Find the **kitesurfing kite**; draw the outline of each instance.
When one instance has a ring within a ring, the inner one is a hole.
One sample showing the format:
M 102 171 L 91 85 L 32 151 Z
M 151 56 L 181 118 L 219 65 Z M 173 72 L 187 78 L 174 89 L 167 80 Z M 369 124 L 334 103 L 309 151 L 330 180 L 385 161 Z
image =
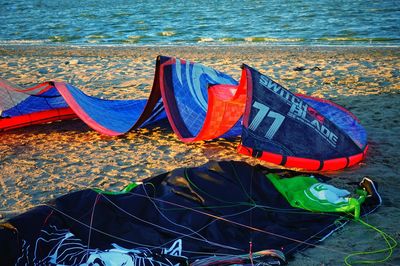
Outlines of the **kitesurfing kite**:
M 220 84 L 233 85 L 227 92 L 212 89 L 211 96 L 218 101 L 220 97 L 229 97 L 237 88 L 237 83 L 234 79 L 227 75 L 202 65 L 178 59 L 161 56 L 157 58 L 155 77 L 149 100 L 142 99 L 138 100 L 105 100 L 89 96 L 70 84 L 62 82 L 46 82 L 31 88 L 23 89 L 4 80 L 0 80 L 0 109 L 1 113 L 0 130 L 6 130 L 41 123 L 78 117 L 92 128 L 103 134 L 114 136 L 123 134 L 131 130 L 159 120 L 168 116 L 175 131 L 181 139 L 192 138 L 200 134 L 196 139 L 209 139 L 220 136 L 221 130 L 213 123 L 209 123 L 202 129 L 203 123 L 205 119 L 208 105 L 208 86 Z M 237 126 L 236 135 L 240 133 L 240 125 Z M 211 133 L 215 127 L 216 133 Z
M 146 100 L 104 100 L 85 95 L 82 91 L 71 85 L 61 82 L 46 82 L 31 88 L 25 89 L 15 87 L 3 80 L 0 80 L 1 94 L 0 102 L 2 109 L 0 124 L 1 129 L 6 130 L 21 127 L 28 125 L 37 124 L 59 120 L 63 120 L 78 117 L 91 127 L 101 133 L 112 136 L 122 134 L 128 131 L 134 124 L 146 104 Z
M 246 104 L 243 122 L 243 130 L 241 136 L 241 143 L 238 149 L 239 152 L 245 154 L 287 167 L 301 168 L 310 171 L 324 171 L 341 169 L 355 164 L 361 161 L 364 157 L 368 148 L 366 131 L 360 124 L 357 118 L 350 112 L 344 108 L 330 101 L 303 95 L 295 95 L 273 80 L 244 64 L 242 72 L 242 79 L 246 80 L 247 92 Z
M 106 192 L 96 189 L 87 189 L 67 194 L 0 224 L 0 265 L 195 265 L 281 265 L 298 251 L 310 247 L 318 247 L 321 241 L 348 222 L 374 211 L 382 202 L 374 183 L 370 178 L 364 178 L 354 193 L 329 185 L 326 177 L 282 170 L 273 170 L 260 166 L 252 166 L 243 162 L 226 161 L 222 162 L 210 162 L 200 167 L 182 168 L 147 179 L 140 183 L 133 183 L 120 192 Z
M 130 130 L 145 126 L 162 119 L 167 118 L 173 130 L 181 141 L 188 142 L 203 140 L 209 140 L 221 137 L 232 137 L 241 135 L 242 141 L 238 149 L 240 153 L 253 156 L 279 165 L 314 171 L 336 170 L 354 165 L 363 159 L 368 148 L 366 132 L 355 116 L 342 107 L 329 101 L 302 95 L 295 95 L 268 77 L 247 66 L 243 66 L 242 77 L 239 84 L 230 76 L 203 65 L 175 58 L 158 56 L 153 84 L 149 99 L 133 100 L 105 100 L 88 96 L 74 86 L 61 82 L 47 82 L 28 89 L 22 89 L 0 79 L 0 131 L 34 124 L 78 117 L 92 128 L 103 134 L 114 136 L 124 134 Z

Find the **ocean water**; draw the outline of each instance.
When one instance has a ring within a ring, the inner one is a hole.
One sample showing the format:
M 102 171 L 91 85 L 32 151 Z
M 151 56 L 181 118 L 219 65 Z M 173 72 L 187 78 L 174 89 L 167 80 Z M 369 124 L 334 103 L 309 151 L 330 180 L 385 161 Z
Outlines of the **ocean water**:
M 111 1 L 101 0 L 16 0 L 10 1 L 0 0 L 0 43 L 40 43 L 95 44 L 175 45 L 212 44 L 210 45 L 254 44 L 345 45 L 400 45 L 400 0 L 350 0 L 294 0 L 290 1 L 276 0 L 230 0 L 220 1 L 214 0 L 200 1 L 181 0 L 159 1 L 153 0 L 141 1 L 115 0 Z

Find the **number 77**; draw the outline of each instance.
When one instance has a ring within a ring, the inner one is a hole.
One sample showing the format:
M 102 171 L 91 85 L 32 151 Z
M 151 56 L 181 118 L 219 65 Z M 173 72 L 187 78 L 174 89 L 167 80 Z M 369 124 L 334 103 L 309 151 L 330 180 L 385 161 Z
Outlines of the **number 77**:
M 258 109 L 259 110 L 254 118 L 250 124 L 249 127 L 250 130 L 255 131 L 259 126 L 266 116 L 274 119 L 274 120 L 270 127 L 267 131 L 265 135 L 266 139 L 272 139 L 275 134 L 282 124 L 285 118 L 284 116 L 276 112 L 272 111 L 271 111 L 269 107 L 259 102 L 255 101 L 253 105 L 253 107 Z

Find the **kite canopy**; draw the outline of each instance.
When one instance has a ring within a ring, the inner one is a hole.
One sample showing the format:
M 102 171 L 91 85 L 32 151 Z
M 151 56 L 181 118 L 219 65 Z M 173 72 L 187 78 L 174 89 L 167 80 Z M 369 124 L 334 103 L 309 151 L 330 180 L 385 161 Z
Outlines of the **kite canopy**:
M 0 80 L 0 131 L 35 124 L 79 117 L 89 126 L 100 133 L 113 136 L 123 134 L 133 129 L 153 123 L 168 116 L 169 121 L 174 131 L 182 141 L 186 142 L 200 140 L 211 139 L 222 136 L 230 137 L 239 135 L 241 130 L 239 121 L 244 109 L 245 91 L 238 91 L 237 82 L 230 76 L 200 64 L 174 58 L 159 56 L 157 60 L 153 86 L 148 99 L 132 100 L 105 100 L 89 96 L 70 84 L 62 82 L 47 82 L 31 88 L 23 89 L 4 80 Z
M 146 100 L 105 100 L 89 96 L 85 94 L 77 88 L 69 84 L 61 82 L 49 82 L 43 83 L 31 88 L 23 89 L 3 80 L 0 80 L 0 108 L 1 112 L 0 125 L 0 130 L 4 130 L 16 128 L 34 124 L 74 118 L 78 117 L 92 128 L 103 134 L 114 136 L 125 133 L 131 129 L 140 116 L 141 112 L 146 104 Z M 162 113 L 152 117 L 153 121 L 158 120 L 162 118 Z
M 142 184 L 131 184 L 121 193 L 110 193 L 88 189 L 67 194 L 46 205 L 39 206 L 0 225 L 0 265 L 124 265 L 236 265 L 241 264 L 280 265 L 297 251 L 316 246 L 334 231 L 344 226 L 355 210 L 347 191 L 335 188 L 325 183 L 329 180 L 322 176 L 314 177 L 296 172 L 270 169 L 260 166 L 252 166 L 243 162 L 228 161 L 224 162 L 210 162 L 200 167 L 182 168 L 144 180 Z M 359 207 L 362 215 L 372 212 L 380 205 L 380 198 L 372 181 L 364 179 L 359 188 L 366 195 L 369 190 L 369 195 Z M 310 193 L 310 198 L 305 197 L 300 190 Z M 287 191 L 286 186 L 296 187 L 294 191 Z M 297 207 L 292 205 L 299 200 L 301 205 Z M 275 182 L 280 184 L 277 189 Z
M 247 95 L 245 112 L 243 122 L 242 140 L 238 149 L 240 153 L 253 156 L 270 162 L 292 168 L 300 168 L 312 171 L 321 171 L 335 170 L 354 165 L 363 159 L 368 147 L 366 132 L 354 115 L 342 107 L 329 101 L 302 95 L 295 95 L 276 82 L 252 68 L 244 64 L 241 78 L 247 80 Z
M 40 123 L 79 117 L 89 126 L 101 133 L 112 136 L 123 134 L 132 129 L 146 126 L 162 119 L 167 118 L 178 138 L 184 142 L 189 142 L 242 135 L 242 141 L 238 149 L 240 153 L 259 158 L 263 160 L 291 168 L 300 168 L 311 171 L 339 169 L 354 165 L 363 159 L 368 148 L 366 132 L 355 116 L 342 107 L 329 101 L 303 95 L 294 95 L 279 84 L 244 64 L 240 85 L 228 75 L 203 65 L 175 58 L 158 56 L 153 84 L 149 99 L 131 100 L 105 100 L 89 96 L 73 86 L 62 82 L 47 82 L 25 90 L 0 79 L 0 131 Z
M 240 134 L 241 125 L 238 122 L 243 112 L 244 108 L 245 91 L 238 89 L 236 80 L 229 76 L 223 73 L 199 64 L 192 63 L 188 61 L 160 56 L 160 86 L 162 98 L 166 111 L 168 119 L 174 131 L 181 140 L 185 142 L 213 139 L 225 134 L 226 137 L 236 136 Z
M 51 82 L 46 82 L 30 88 L 24 89 L 2 79 L 0 79 L 0 131 L 10 129 L 27 126 L 29 125 L 49 122 L 57 120 L 76 118 L 78 116 L 71 109 L 55 88 Z

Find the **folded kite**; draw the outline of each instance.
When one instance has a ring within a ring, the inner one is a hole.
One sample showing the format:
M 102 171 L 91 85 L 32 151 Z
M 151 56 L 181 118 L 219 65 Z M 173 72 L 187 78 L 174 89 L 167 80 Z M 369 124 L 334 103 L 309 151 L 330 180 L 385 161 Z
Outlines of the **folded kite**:
M 126 133 L 130 130 L 145 126 L 167 117 L 173 130 L 181 141 L 186 142 L 209 140 L 221 137 L 232 137 L 242 135 L 242 141 L 238 149 L 240 153 L 253 156 L 282 166 L 300 168 L 312 171 L 325 170 L 335 170 L 354 165 L 363 159 L 368 148 L 366 132 L 355 116 L 342 107 L 329 101 L 307 96 L 293 94 L 268 77 L 247 66 L 243 68 L 241 80 L 239 84 L 230 76 L 200 64 L 174 58 L 159 56 L 157 60 L 153 86 L 148 100 L 105 100 L 89 96 L 73 86 L 62 82 L 48 82 L 24 90 L 0 79 L 0 131 L 35 124 L 78 117 L 92 128 L 103 134 L 114 136 Z
M 359 214 L 365 215 L 375 210 L 382 202 L 373 182 L 365 177 L 358 187 L 358 198 L 352 198 L 350 192 L 330 186 L 326 177 L 281 170 L 273 170 L 260 166 L 252 166 L 243 162 L 226 161 L 222 162 L 210 162 L 200 167 L 182 168 L 147 179 L 140 183 L 133 183 L 121 192 L 113 193 L 88 189 L 67 194 L 45 205 L 39 206 L 0 225 L 0 265 L 212 265 L 236 265 L 241 264 L 280 265 L 298 251 L 310 247 L 318 247 L 321 241 Z
M 361 161 L 364 157 L 368 148 L 366 131 L 360 124 L 357 118 L 350 112 L 344 108 L 330 101 L 303 95 L 295 95 L 276 82 L 252 68 L 244 64 L 242 72 L 242 80 L 246 80 L 247 88 L 247 96 L 240 144 L 238 150 L 241 153 L 290 168 L 301 168 L 310 171 L 324 171 L 341 169 L 355 164 Z

